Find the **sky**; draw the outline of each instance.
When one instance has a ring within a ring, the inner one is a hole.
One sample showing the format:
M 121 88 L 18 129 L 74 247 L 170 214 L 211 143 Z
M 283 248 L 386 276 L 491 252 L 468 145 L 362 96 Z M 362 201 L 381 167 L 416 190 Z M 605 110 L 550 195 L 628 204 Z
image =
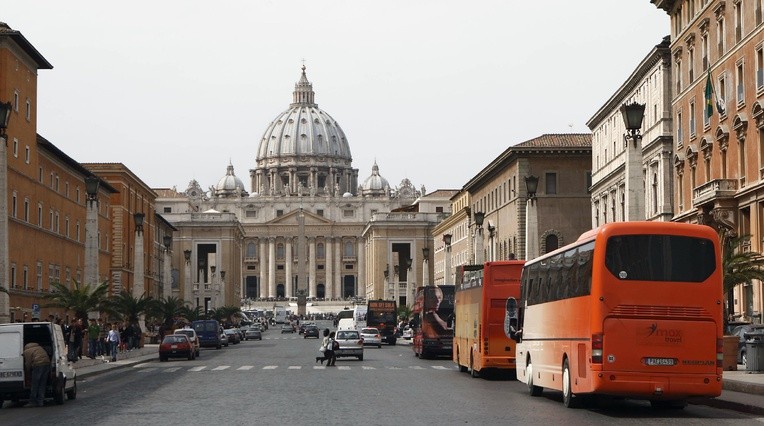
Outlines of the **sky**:
M 226 1 L 134 0 L 130 2 L 37 0 L 2 0 L 0 21 L 21 32 L 55 68 L 38 72 L 38 132 L 77 162 L 122 162 L 149 187 L 186 189 L 193 178 L 205 189 L 218 183 L 229 163 L 249 188 L 249 170 L 255 168 L 258 143 L 271 120 L 288 108 L 304 63 L 318 106 L 337 121 L 347 137 L 360 182 L 370 175 L 374 161 L 394 188 L 406 177 L 419 189 L 459 189 L 508 147 L 548 133 L 589 133 L 586 122 L 606 102 L 655 45 L 670 32 L 668 15 L 647 0 L 549 0 L 545 1 L 443 0 L 230 0 Z

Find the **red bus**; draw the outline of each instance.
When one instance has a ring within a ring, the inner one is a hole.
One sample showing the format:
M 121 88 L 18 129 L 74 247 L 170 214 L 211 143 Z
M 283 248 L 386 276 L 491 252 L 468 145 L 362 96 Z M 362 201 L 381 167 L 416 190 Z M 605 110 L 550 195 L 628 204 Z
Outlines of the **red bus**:
M 426 358 L 440 356 L 451 356 L 452 351 L 453 331 L 454 299 L 454 285 L 440 285 L 438 286 L 426 286 L 418 288 L 415 302 L 412 308 L 413 319 L 411 323 L 413 328 L 412 345 L 415 356 Z
M 719 239 L 715 231 L 708 226 L 663 222 L 621 222 L 607 224 L 585 233 L 574 243 L 527 262 L 523 268 L 517 352 L 517 379 L 526 383 L 531 396 L 539 396 L 544 388 L 562 391 L 564 406 L 573 407 L 583 402 L 588 395 L 598 394 L 649 400 L 654 407 L 684 407 L 689 396 L 714 397 L 720 395 L 722 387 L 722 340 L 723 318 L 722 270 Z
M 496 261 L 478 265 L 464 265 L 459 267 L 455 295 L 455 317 L 454 338 L 452 358 L 462 372 L 469 371 L 472 377 L 477 377 L 482 371 L 515 371 L 515 350 L 516 342 L 510 338 L 507 310 L 507 304 L 510 299 L 515 300 L 520 298 L 520 280 L 524 261 Z

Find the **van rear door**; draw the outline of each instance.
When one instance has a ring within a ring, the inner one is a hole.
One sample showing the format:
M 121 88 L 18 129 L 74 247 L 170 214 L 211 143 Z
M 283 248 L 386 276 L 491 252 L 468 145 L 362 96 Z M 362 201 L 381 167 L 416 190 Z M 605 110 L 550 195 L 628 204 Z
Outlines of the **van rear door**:
M 0 328 L 0 389 L 5 390 L 9 390 L 14 387 L 23 388 L 24 378 L 23 341 L 22 330 L 18 327 L 6 326 Z

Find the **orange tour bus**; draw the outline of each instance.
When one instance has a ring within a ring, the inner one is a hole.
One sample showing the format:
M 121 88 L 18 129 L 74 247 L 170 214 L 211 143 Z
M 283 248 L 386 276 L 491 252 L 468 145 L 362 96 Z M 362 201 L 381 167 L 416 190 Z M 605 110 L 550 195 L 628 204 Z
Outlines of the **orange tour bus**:
M 479 265 L 463 265 L 458 268 L 455 296 L 455 322 L 452 358 L 462 372 L 470 372 L 472 377 L 478 377 L 482 372 L 495 371 L 515 371 L 515 350 L 516 342 L 510 337 L 507 310 L 508 300 L 517 300 L 520 296 L 520 280 L 524 261 L 494 261 Z
M 544 388 L 562 391 L 564 405 L 571 408 L 580 405 L 588 395 L 604 395 L 649 400 L 654 407 L 685 407 L 687 398 L 696 396 L 711 397 L 720 395 L 722 387 L 722 363 L 723 303 L 721 255 L 718 234 L 709 226 L 664 222 L 619 222 L 607 224 L 585 233 L 574 243 L 527 262 L 523 268 L 519 309 L 509 314 L 517 324 L 517 331 L 512 333 L 518 340 L 516 369 L 518 380 L 527 384 L 530 395 L 539 396 Z

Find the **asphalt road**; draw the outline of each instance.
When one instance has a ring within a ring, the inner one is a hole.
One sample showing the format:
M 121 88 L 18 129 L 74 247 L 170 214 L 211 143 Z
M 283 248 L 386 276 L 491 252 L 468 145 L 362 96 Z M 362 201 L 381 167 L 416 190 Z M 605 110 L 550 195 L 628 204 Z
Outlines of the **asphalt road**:
M 465 373 L 459 373 L 450 360 L 419 360 L 408 345 L 366 347 L 364 361 L 348 358 L 339 359 L 336 367 L 323 367 L 315 363 L 319 341 L 296 334 L 281 334 L 278 326 L 264 332 L 263 341 L 248 341 L 219 350 L 203 349 L 200 357 L 193 361 L 179 359 L 161 363 L 155 360 L 80 381 L 77 399 L 58 406 L 51 403 L 42 408 L 13 407 L 8 402 L 0 412 L 0 425 L 54 424 L 59 425 L 107 425 L 206 424 L 227 425 L 274 424 L 297 425 L 383 425 L 396 424 L 421 425 L 594 424 L 750 424 L 761 420 L 745 414 L 709 407 L 691 405 L 683 410 L 654 411 L 648 403 L 639 401 L 600 401 L 583 409 L 571 410 L 563 407 L 560 393 L 545 391 L 542 397 L 532 398 L 526 394 L 524 385 L 509 379 L 474 379 Z

